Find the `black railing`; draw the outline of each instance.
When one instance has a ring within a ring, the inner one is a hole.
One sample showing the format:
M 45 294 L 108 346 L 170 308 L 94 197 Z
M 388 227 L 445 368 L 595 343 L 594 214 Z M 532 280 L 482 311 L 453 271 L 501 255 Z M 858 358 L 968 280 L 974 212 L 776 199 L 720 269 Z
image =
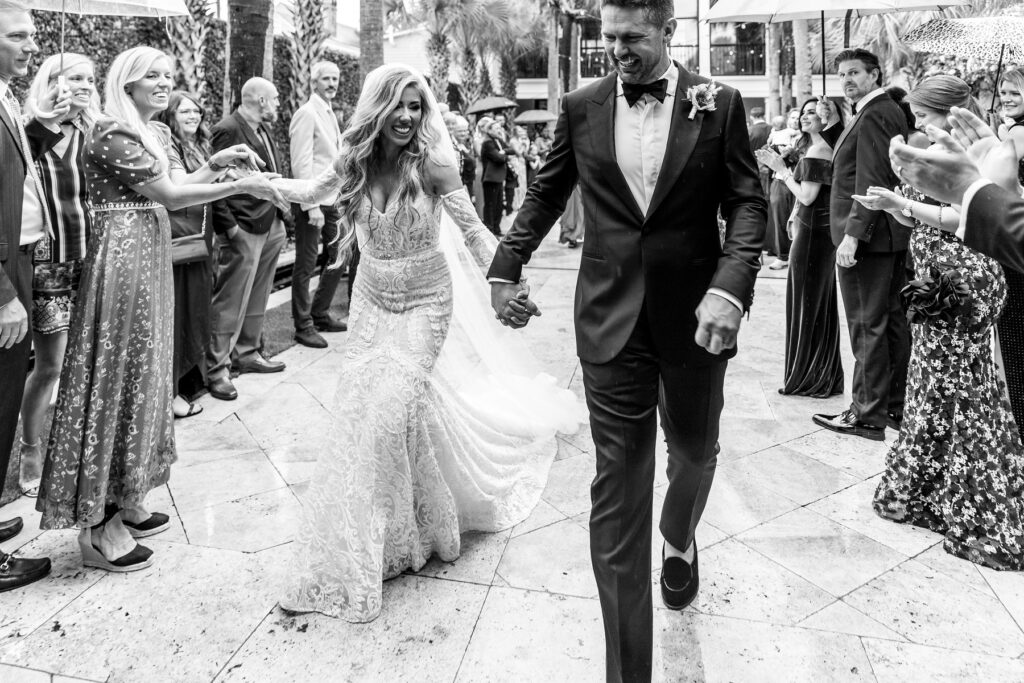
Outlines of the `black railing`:
M 581 78 L 592 78 L 605 76 L 609 71 L 606 55 L 603 46 L 585 45 L 581 45 L 580 50 L 580 74 Z
M 750 43 L 716 44 L 710 45 L 711 57 L 711 76 L 765 75 L 765 47 L 763 42 L 752 42 Z
M 669 50 L 670 56 L 687 70 L 695 73 L 699 71 L 699 45 L 670 45 Z

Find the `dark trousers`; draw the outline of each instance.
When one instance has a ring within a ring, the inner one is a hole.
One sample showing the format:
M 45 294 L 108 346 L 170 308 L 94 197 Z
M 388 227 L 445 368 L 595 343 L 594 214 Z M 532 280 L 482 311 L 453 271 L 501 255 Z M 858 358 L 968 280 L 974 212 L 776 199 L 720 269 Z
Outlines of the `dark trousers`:
M 652 647 L 651 534 L 657 421 L 660 416 L 668 449 L 668 486 L 659 527 L 665 539 L 679 550 L 688 548 L 707 501 L 717 463 L 717 444 L 726 362 L 706 367 L 684 367 L 661 362 L 654 347 L 646 317 L 643 313 L 625 348 L 612 361 L 602 364 L 582 362 L 583 378 L 597 460 L 593 484 L 590 529 L 592 562 L 598 587 L 605 628 L 607 681 L 651 681 L 652 669 Z
M 3 490 L 5 478 L 12 454 L 28 367 L 32 335 L 30 326 L 29 331 L 21 342 L 8 349 L 0 349 L 0 494 Z M 9 257 L 2 267 L 11 281 L 26 312 L 31 316 L 32 268 L 31 255 L 20 251 L 16 246 L 10 249 Z
M 317 228 L 309 224 L 309 213 L 296 204 L 292 206 L 295 219 L 295 256 L 292 279 L 292 313 L 295 330 L 299 331 L 313 328 L 314 322 L 327 317 L 338 285 L 345 273 L 342 268 L 322 268 L 317 289 L 311 300 L 309 289 L 309 284 L 318 264 L 322 266 L 333 264 L 337 259 L 338 245 L 336 239 L 339 231 L 340 213 L 334 206 L 320 206 L 326 222 L 322 228 Z M 321 255 L 321 243 L 324 249 Z
M 500 228 L 503 212 L 503 183 L 499 182 L 483 182 L 483 188 L 484 210 L 483 219 L 483 223 L 490 231 L 496 235 L 500 235 Z
M 885 427 L 888 412 L 902 417 L 910 352 L 910 333 L 899 295 L 906 282 L 905 256 L 905 252 L 859 254 L 853 268 L 838 268 L 840 287 L 846 312 L 855 363 L 852 387 L 852 408 L 861 421 L 877 427 Z

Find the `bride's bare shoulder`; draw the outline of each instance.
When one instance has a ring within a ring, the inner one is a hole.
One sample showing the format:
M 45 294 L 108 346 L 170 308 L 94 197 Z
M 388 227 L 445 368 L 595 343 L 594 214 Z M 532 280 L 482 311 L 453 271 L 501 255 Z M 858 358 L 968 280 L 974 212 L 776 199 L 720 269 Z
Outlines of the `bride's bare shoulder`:
M 457 164 L 434 158 L 429 158 L 424 165 L 424 184 L 430 194 L 442 195 L 462 187 L 460 172 Z

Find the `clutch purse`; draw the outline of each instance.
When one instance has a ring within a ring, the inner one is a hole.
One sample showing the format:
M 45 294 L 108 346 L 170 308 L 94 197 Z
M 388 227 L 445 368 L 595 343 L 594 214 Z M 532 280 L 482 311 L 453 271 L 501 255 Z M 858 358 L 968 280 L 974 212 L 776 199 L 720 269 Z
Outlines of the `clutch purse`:
M 970 288 L 963 278 L 962 273 L 951 264 L 940 262 L 929 265 L 927 276 L 912 281 L 901 290 L 901 296 L 909 323 L 921 323 L 930 319 L 950 323 L 964 310 L 971 300 Z

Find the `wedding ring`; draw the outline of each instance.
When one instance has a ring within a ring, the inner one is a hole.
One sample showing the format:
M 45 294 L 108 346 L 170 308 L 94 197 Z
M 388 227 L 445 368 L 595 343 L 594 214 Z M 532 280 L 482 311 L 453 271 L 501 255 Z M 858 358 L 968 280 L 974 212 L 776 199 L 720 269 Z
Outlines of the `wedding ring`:
M 896 173 L 898 177 L 902 178 L 902 173 L 903 167 L 899 165 L 896 165 L 895 168 Z

